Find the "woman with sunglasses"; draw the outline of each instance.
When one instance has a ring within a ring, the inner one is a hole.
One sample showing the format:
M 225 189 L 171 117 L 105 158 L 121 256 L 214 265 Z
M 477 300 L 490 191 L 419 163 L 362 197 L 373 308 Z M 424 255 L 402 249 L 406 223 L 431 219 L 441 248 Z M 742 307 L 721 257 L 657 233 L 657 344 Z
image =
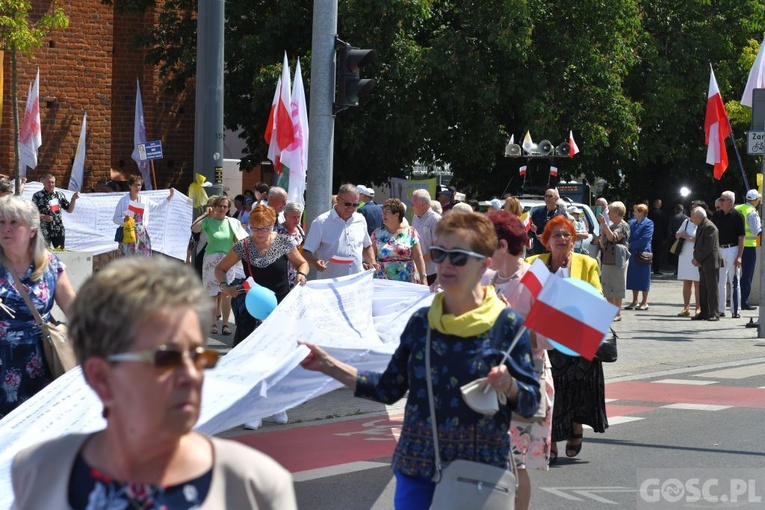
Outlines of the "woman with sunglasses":
M 236 278 L 236 271 L 232 265 L 220 279 L 216 276 L 216 268 L 221 260 L 229 253 L 235 241 L 248 237 L 246 232 L 239 221 L 227 216 L 231 203 L 228 197 L 224 195 L 217 195 L 210 198 L 205 212 L 198 217 L 191 225 L 192 233 L 205 232 L 207 240 L 202 268 L 202 279 L 208 293 L 214 300 L 216 305 L 212 315 L 213 321 L 210 331 L 211 334 L 218 334 L 217 321 L 217 312 L 220 311 L 222 326 L 221 333 L 229 336 L 232 332 L 228 324 L 231 309 L 231 297 L 221 291 L 220 281 L 224 280 L 228 284 Z
M 375 274 L 375 278 L 427 284 L 425 264 L 421 249 L 419 235 L 415 229 L 407 224 L 403 224 L 405 209 L 403 204 L 399 199 L 391 198 L 384 203 L 382 209 L 382 226 L 373 231 L 371 238 L 379 268 Z
M 604 376 L 602 362 L 595 360 L 591 362 L 577 356 L 569 356 L 556 350 L 550 350 L 548 354 L 551 362 L 555 391 L 555 398 L 553 410 L 552 441 L 550 456 L 550 463 L 555 463 L 558 455 L 556 442 L 566 441 L 566 457 L 576 457 L 582 448 L 583 429 L 582 424 L 590 425 L 595 432 L 602 433 L 608 426 L 605 403 Z M 573 252 L 577 232 L 569 219 L 565 216 L 556 216 L 548 222 L 540 238 L 550 253 L 530 257 L 527 261 L 531 264 L 537 257 L 546 263 L 550 272 L 557 276 L 584 280 L 602 293 L 597 261 L 589 256 Z
M 552 410 L 554 399 L 554 388 L 550 363 L 547 350 L 553 348 L 545 338 L 531 332 L 530 337 L 535 368 L 540 379 L 544 381 L 544 394 L 546 414 L 544 419 L 533 421 L 512 419 L 510 427 L 511 446 L 518 473 L 518 490 L 515 510 L 525 510 L 529 508 L 531 496 L 531 482 L 527 469 L 546 471 L 548 467 L 551 445 Z M 520 282 L 531 266 L 523 259 L 524 249 L 528 242 L 527 231 L 517 216 L 505 210 L 488 212 L 487 217 L 494 225 L 498 238 L 498 245 L 492 257 L 491 270 L 486 273 L 483 279 L 484 283 L 493 285 L 498 295 L 505 299 L 509 307 L 523 315 L 527 315 L 534 301 L 531 291 Z
M 170 188 L 168 198 L 156 202 L 148 201 L 139 195 L 143 183 L 143 179 L 138 175 L 130 175 L 128 179 L 129 192 L 121 198 L 117 204 L 113 218 L 113 223 L 123 227 L 130 217 L 135 221 L 135 242 L 118 242 L 117 258 L 135 255 L 152 256 L 151 241 L 148 231 L 150 213 L 167 206 L 174 194 L 174 188 Z
M 493 225 L 481 214 L 471 212 L 446 214 L 436 228 L 437 243 L 430 250 L 443 291 L 435 296 L 431 306 L 416 311 L 411 317 L 387 368 L 381 373 L 363 371 L 334 359 L 318 346 L 307 344 L 311 352 L 303 362 L 305 369 L 319 371 L 345 384 L 356 396 L 390 404 L 408 395 L 401 434 L 391 463 L 396 477 L 395 508 L 400 509 L 428 509 L 437 484 L 433 481 L 435 465 L 425 363 L 425 351 L 428 337 L 431 342 L 430 356 L 440 457 L 443 463 L 464 459 L 507 468 L 510 452 L 509 429 L 511 411 L 530 417 L 539 404 L 539 384 L 533 368 L 528 333 L 523 334 L 505 363 L 501 363 L 523 320 L 497 298 L 494 288 L 481 286 L 481 278 L 491 263 L 491 256 L 497 248 L 497 238 Z M 506 394 L 507 402 L 492 416 L 480 414 L 470 409 L 462 399 L 460 387 L 478 378 L 485 378 L 495 390 Z
M 16 456 L 11 470 L 15 502 L 13 508 L 109 509 L 113 508 L 174 509 L 266 508 L 278 510 L 297 508 L 290 474 L 269 457 L 242 444 L 201 435 L 192 430 L 200 414 L 204 370 L 216 366 L 218 353 L 205 348 L 206 334 L 212 304 L 192 269 L 166 258 L 140 259 L 130 258 L 114 262 L 88 279 L 70 308 L 69 333 L 85 379 L 101 401 L 107 427 L 95 433 L 67 435 L 26 449 Z

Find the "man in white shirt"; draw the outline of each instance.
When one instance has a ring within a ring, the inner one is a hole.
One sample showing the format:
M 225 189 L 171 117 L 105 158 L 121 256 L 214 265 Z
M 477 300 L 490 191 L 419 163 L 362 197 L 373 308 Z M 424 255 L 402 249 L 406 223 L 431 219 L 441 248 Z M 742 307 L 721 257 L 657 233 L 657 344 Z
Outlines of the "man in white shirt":
M 344 184 L 338 189 L 336 206 L 314 219 L 308 231 L 302 254 L 307 261 L 317 269 L 319 278 L 334 278 L 357 273 L 375 266 L 375 255 L 367 229 L 366 221 L 362 215 L 355 211 L 359 204 L 359 198 L 356 185 Z
M 435 280 L 437 276 L 435 263 L 433 262 L 429 253 L 431 247 L 435 241 L 435 230 L 438 223 L 441 219 L 441 215 L 433 211 L 431 207 L 431 198 L 427 189 L 416 189 L 412 195 L 412 206 L 414 214 L 412 225 L 419 234 L 421 242 L 421 250 L 425 261 L 428 285 L 431 285 Z

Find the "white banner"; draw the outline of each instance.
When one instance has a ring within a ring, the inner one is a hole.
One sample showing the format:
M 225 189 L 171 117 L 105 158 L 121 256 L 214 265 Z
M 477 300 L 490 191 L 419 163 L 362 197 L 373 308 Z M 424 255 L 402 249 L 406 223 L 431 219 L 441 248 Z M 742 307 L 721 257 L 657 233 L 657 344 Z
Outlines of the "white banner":
M 297 341 L 315 343 L 327 348 L 336 357 L 361 369 L 381 371 L 386 367 L 410 315 L 416 310 L 431 303 L 432 297 L 427 287 L 403 282 L 372 280 L 372 270 L 367 272 L 337 279 L 310 282 L 304 287 L 296 287 L 254 333 L 223 357 L 216 368 L 206 372 L 201 416 L 196 428 L 203 433 L 216 434 L 257 418 L 263 418 L 294 407 L 341 386 L 337 382 L 321 374 L 303 369 L 299 364 L 309 351 Z M 9 508 L 12 501 L 10 466 L 14 455 L 24 447 L 69 433 L 95 431 L 105 427 L 101 403 L 86 384 L 78 367 L 58 379 L 0 421 L 0 509 Z
M 66 231 L 66 250 L 89 252 L 95 255 L 116 250 L 118 244 L 113 240 L 118 226 L 112 220 L 117 203 L 126 193 L 113 192 L 111 193 L 81 193 L 71 214 L 64 211 L 61 213 Z M 167 207 L 153 210 L 148 229 L 153 250 L 185 261 L 193 213 L 191 199 L 177 190 Z M 141 191 L 141 197 L 151 202 L 158 202 L 167 198 L 169 190 Z M 33 194 L 43 188 L 41 182 L 28 182 L 24 188 L 23 198 L 31 200 Z M 70 200 L 74 192 L 67 190 L 56 188 Z

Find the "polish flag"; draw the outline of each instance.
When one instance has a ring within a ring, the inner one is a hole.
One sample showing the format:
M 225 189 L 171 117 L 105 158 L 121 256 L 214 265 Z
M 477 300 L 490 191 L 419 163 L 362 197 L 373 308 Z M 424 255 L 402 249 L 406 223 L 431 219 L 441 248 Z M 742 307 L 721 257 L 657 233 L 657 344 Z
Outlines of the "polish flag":
M 60 204 L 58 198 L 54 198 L 49 201 L 49 210 L 52 212 L 58 212 L 60 209 Z
M 558 175 L 558 168 L 554 166 L 551 166 L 550 169 L 550 176 L 557 177 Z
M 273 101 L 265 135 L 266 142 L 269 144 L 268 157 L 274 164 L 275 171 L 280 174 L 282 170 L 281 156 L 283 151 L 294 143 L 294 129 L 290 113 L 291 101 L 291 84 L 288 60 L 285 51 L 281 76 L 277 83 L 277 88 Z
M 348 257 L 336 255 L 330 258 L 328 262 L 340 265 L 350 265 L 353 263 L 354 259 L 352 257 Z
M 760 46 L 756 59 L 750 71 L 743 95 L 740 103 L 745 106 L 752 107 L 753 95 L 753 90 L 757 88 L 765 88 L 765 37 Z
M 716 180 L 720 180 L 728 165 L 728 159 L 725 144 L 725 140 L 730 134 L 730 130 L 728 118 L 713 71 L 710 65 L 710 78 L 705 119 L 705 144 L 708 146 L 706 162 L 714 166 L 713 174 Z
M 519 218 L 521 221 L 523 226 L 527 233 L 531 231 L 531 224 L 530 211 L 525 211 L 527 212 L 522 213 Z M 532 240 L 530 236 L 526 244 L 527 248 L 531 248 L 532 244 Z
M 527 171 L 527 167 L 528 166 L 524 165 L 520 167 L 519 168 L 519 175 L 521 176 L 525 176 Z
M 134 214 L 144 214 L 145 205 L 139 202 L 130 200 L 129 204 L 128 211 L 133 213 Z
M 592 360 L 618 311 L 616 306 L 608 302 L 589 284 L 579 279 L 553 277 L 548 278 L 524 322 L 524 326 L 576 352 L 588 360 Z M 584 286 L 592 287 L 591 291 Z
M 26 108 L 22 124 L 19 131 L 19 161 L 20 165 L 19 174 L 22 178 L 26 176 L 26 166 L 35 169 L 38 163 L 38 149 L 42 146 L 40 113 L 39 106 L 39 91 L 40 75 L 38 69 L 35 81 L 30 84 L 27 100 Z
M 579 154 L 579 149 L 574 139 L 572 130 L 570 130 L 569 138 L 570 152 L 568 158 L 573 158 L 578 152 Z
M 521 279 L 520 283 L 527 287 L 533 297 L 536 299 L 547 281 L 551 274 L 546 265 L 541 259 L 536 258 L 529 269 Z

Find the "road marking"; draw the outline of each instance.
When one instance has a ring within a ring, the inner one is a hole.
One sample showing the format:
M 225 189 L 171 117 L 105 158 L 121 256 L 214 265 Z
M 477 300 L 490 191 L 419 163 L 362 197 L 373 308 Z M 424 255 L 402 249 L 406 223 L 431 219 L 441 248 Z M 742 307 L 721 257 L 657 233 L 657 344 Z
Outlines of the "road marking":
M 609 417 L 608 420 L 609 427 L 622 424 L 638 421 L 646 419 L 642 417 L 628 416 L 617 416 L 615 417 Z M 592 430 L 592 428 L 588 425 L 582 425 L 586 429 Z
M 765 375 L 765 364 L 756 364 L 754 365 L 750 365 L 708 372 L 705 372 L 692 375 L 696 377 L 731 379 L 743 379 L 751 377 Z
M 728 409 L 733 406 L 718 405 L 704 404 L 682 403 L 677 403 L 661 406 L 661 408 L 666 409 L 692 410 L 707 411 L 718 411 Z
M 364 461 L 354 462 L 315 469 L 293 473 L 292 477 L 294 482 L 303 482 L 361 471 L 383 467 L 390 467 L 389 463 L 372 462 Z
M 716 381 L 687 380 L 685 379 L 664 379 L 660 380 L 652 381 L 654 383 L 671 384 L 694 385 L 700 385 L 698 386 L 716 384 Z
M 554 495 L 570 501 L 584 501 L 580 496 L 602 503 L 613 505 L 619 505 L 619 503 L 597 495 L 596 493 L 636 493 L 638 490 L 627 487 L 538 487 L 542 490 Z
M 605 401 L 606 403 L 610 403 L 618 401 L 620 399 L 610 398 L 606 398 Z

